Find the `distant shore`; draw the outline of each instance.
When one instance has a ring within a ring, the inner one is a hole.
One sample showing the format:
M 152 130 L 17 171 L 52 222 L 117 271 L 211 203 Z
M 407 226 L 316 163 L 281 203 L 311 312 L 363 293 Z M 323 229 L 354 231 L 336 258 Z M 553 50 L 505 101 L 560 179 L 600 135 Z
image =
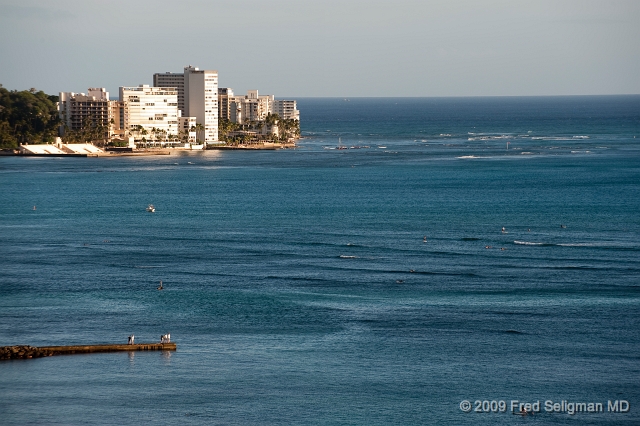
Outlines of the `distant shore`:
M 0 152 L 1 156 L 37 157 L 111 157 L 134 156 L 168 155 L 170 155 L 173 150 L 167 149 L 158 149 L 156 150 L 146 150 L 127 152 L 119 152 L 107 151 L 100 153 L 85 154 L 79 153 L 61 153 L 57 154 L 41 153 L 24 153 L 13 151 L 4 151 Z
M 289 149 L 297 147 L 295 143 L 280 143 L 266 142 L 264 143 L 241 144 L 237 145 L 214 145 L 206 147 L 209 150 L 268 150 Z
M 22 153 L 17 150 L 0 150 L 0 156 L 42 157 L 109 157 L 140 156 L 171 155 L 178 152 L 197 152 L 205 150 L 193 150 L 181 148 L 142 148 L 129 151 L 106 151 L 98 153 Z M 296 147 L 296 143 L 275 143 L 269 142 L 267 143 L 239 144 L 240 145 L 216 145 L 208 146 L 206 150 L 268 150 L 291 149 Z

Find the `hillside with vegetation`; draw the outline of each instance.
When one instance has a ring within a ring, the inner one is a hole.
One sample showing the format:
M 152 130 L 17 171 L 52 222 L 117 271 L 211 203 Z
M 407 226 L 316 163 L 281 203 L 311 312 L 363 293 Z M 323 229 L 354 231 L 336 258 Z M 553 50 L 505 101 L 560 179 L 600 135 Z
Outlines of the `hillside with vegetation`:
M 53 142 L 58 134 L 58 127 L 60 123 L 56 104 L 59 96 L 48 95 L 33 88 L 29 90 L 19 91 L 14 90 L 10 91 L 0 85 L 0 149 L 17 149 L 20 144 L 28 143 L 32 144 Z

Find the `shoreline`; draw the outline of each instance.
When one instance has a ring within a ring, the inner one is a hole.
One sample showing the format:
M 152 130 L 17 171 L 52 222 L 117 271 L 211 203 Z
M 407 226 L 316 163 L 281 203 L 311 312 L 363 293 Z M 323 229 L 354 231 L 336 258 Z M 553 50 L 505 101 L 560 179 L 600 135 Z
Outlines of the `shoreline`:
M 0 156 L 15 157 L 114 157 L 137 156 L 169 155 L 180 152 L 200 152 L 210 150 L 247 150 L 251 151 L 260 150 L 296 149 L 296 142 L 280 144 L 269 143 L 234 145 L 215 145 L 209 146 L 205 149 L 200 149 L 196 150 L 181 148 L 143 148 L 139 150 L 131 151 L 106 151 L 98 153 L 23 153 L 16 150 L 11 151 L 5 150 L 0 151 Z
M 216 145 L 208 146 L 206 150 L 271 150 L 288 149 L 292 149 L 296 147 L 296 143 L 286 143 L 282 144 L 276 143 L 260 143 L 256 144 L 251 144 L 229 145 Z

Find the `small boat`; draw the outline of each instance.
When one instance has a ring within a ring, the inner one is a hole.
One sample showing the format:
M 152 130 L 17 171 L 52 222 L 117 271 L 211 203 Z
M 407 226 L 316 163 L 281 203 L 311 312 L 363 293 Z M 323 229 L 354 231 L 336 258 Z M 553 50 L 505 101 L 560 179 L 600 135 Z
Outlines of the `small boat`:
M 151 213 L 155 212 L 155 208 L 153 204 L 150 204 L 146 209 L 147 212 L 151 212 Z

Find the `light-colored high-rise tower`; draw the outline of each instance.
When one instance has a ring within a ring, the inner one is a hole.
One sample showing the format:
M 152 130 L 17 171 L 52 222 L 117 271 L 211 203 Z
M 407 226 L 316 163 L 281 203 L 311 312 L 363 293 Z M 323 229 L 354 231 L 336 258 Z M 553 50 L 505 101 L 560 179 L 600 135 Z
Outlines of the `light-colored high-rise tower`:
M 278 115 L 284 119 L 289 119 L 300 120 L 299 111 L 297 109 L 297 100 L 274 100 L 273 105 L 272 112 Z
M 151 87 L 147 85 L 141 85 L 136 87 L 119 87 L 120 100 L 123 104 L 123 127 L 128 133 L 141 140 L 162 141 L 174 140 L 180 130 L 178 124 L 177 91 L 172 88 Z
M 195 117 L 197 123 L 203 126 L 203 131 L 198 132 L 198 139 L 202 141 L 206 144 L 218 143 L 218 72 L 214 70 L 200 70 L 195 67 L 189 66 L 184 68 L 184 88 L 185 116 Z

